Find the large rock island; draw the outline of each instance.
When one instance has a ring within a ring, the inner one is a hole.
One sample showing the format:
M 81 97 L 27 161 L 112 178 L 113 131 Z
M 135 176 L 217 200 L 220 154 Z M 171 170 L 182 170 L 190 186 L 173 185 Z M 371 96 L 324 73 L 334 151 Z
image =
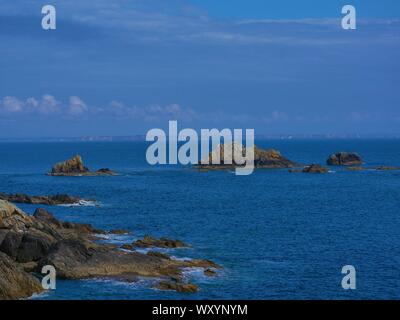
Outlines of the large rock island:
M 154 277 L 161 281 L 158 288 L 192 292 L 197 290 L 196 286 L 188 283 L 183 276 L 183 269 L 195 267 L 207 269 L 220 267 L 214 263 L 206 260 L 179 261 L 163 255 L 151 254 L 122 250 L 114 245 L 98 242 L 98 234 L 107 232 L 93 228 L 91 225 L 59 221 L 50 213 L 42 209 L 37 209 L 32 217 L 7 201 L 0 200 L 0 299 L 12 299 L 25 298 L 43 291 L 39 280 L 30 273 L 33 272 L 40 273 L 43 266 L 50 265 L 55 267 L 58 278 L 67 279 L 78 279 L 96 277 L 117 277 L 129 279 L 133 277 Z M 160 245 L 156 240 L 152 245 Z
M 77 155 L 72 158 L 63 162 L 58 163 L 54 165 L 49 175 L 54 176 L 105 176 L 116 175 L 116 173 L 107 168 L 103 168 L 93 172 L 88 169 L 84 164 L 81 155 Z
M 273 149 L 269 149 L 265 150 L 254 146 L 254 167 L 257 168 L 275 169 L 284 168 L 290 168 L 300 166 L 292 161 L 286 158 L 278 151 Z M 211 169 L 229 169 L 234 168 L 240 166 L 234 162 L 231 164 L 224 163 L 224 144 L 220 144 L 217 149 L 210 153 L 208 158 L 209 164 L 199 164 L 195 167 L 197 168 L 206 170 Z M 239 144 L 233 143 L 227 147 L 233 151 L 229 156 L 232 158 L 232 154 L 236 151 L 242 152 L 244 156 L 246 152 L 246 148 Z M 218 149 L 220 154 L 220 164 L 212 164 L 212 160 L 216 157 Z

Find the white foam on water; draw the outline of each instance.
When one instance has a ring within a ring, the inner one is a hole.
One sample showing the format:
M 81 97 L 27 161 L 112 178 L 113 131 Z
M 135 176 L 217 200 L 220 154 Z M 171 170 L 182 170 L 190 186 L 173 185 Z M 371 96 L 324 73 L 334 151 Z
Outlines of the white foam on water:
M 61 204 L 57 206 L 66 207 L 78 207 L 82 206 L 87 207 L 96 207 L 100 206 L 100 203 L 96 201 L 80 200 L 79 202 L 71 204 Z

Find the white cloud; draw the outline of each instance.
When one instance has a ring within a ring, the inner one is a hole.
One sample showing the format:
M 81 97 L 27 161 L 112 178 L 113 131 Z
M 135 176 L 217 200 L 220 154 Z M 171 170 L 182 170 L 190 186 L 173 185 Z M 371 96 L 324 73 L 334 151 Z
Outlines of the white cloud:
M 14 97 L 6 96 L 0 102 L 0 111 L 2 111 L 6 113 L 18 113 L 23 111 L 23 105 L 24 103 L 18 99 Z
M 76 96 L 71 96 L 69 100 L 69 104 L 68 108 L 67 113 L 74 116 L 80 115 L 88 111 L 88 107 L 85 102 L 78 97 Z

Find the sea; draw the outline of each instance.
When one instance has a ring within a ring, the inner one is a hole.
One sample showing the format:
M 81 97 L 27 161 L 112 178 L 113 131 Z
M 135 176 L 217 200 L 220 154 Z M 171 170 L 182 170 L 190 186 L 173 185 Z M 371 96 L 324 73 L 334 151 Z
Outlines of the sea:
M 201 172 L 189 166 L 150 166 L 146 160 L 147 142 L 0 142 L 0 192 L 45 195 L 64 193 L 96 201 L 80 206 L 54 206 L 45 208 L 62 220 L 92 224 L 95 228 L 131 230 L 130 234 L 104 237 L 101 241 L 118 244 L 129 243 L 146 235 L 179 239 L 191 245 L 188 249 L 163 250 L 178 259 L 205 258 L 220 264 L 224 269 L 217 272 L 216 277 L 205 277 L 201 269 L 185 270 L 185 278 L 200 287 L 199 293 L 180 293 L 153 289 L 157 279 L 143 279 L 130 283 L 101 278 L 85 280 L 58 280 L 55 288 L 33 299 L 335 299 L 400 299 L 400 171 L 379 171 L 372 169 L 378 165 L 400 166 L 400 140 L 392 139 L 294 139 L 290 140 L 256 140 L 258 147 L 276 149 L 293 161 L 306 164 L 316 163 L 324 165 L 329 154 L 340 151 L 353 151 L 359 153 L 370 170 L 352 171 L 332 166 L 328 174 L 289 173 L 287 169 L 260 169 L 248 176 L 238 176 L 229 171 L 217 171 Z M 118 176 L 96 177 L 53 177 L 45 175 L 56 162 L 65 160 L 77 154 L 81 155 L 90 169 L 109 168 L 119 173 Z M 342 268 L 348 265 L 354 266 L 356 273 L 356 289 L 345 290 L 342 286 L 343 277 Z M 38 206 L 19 204 L 21 209 L 31 215 Z

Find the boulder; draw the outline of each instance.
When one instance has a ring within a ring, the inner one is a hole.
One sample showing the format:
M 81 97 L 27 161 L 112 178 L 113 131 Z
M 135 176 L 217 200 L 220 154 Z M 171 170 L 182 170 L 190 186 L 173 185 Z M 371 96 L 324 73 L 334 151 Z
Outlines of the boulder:
M 23 298 L 27 298 L 31 296 L 36 293 L 39 293 L 43 291 L 43 289 L 39 281 L 35 277 L 24 271 L 22 267 L 8 256 L 4 253 L 0 252 L 0 300 L 11 300 Z
M 361 158 L 357 153 L 345 152 L 339 152 L 329 156 L 327 160 L 327 165 L 334 166 L 355 166 L 363 164 L 363 162 Z

